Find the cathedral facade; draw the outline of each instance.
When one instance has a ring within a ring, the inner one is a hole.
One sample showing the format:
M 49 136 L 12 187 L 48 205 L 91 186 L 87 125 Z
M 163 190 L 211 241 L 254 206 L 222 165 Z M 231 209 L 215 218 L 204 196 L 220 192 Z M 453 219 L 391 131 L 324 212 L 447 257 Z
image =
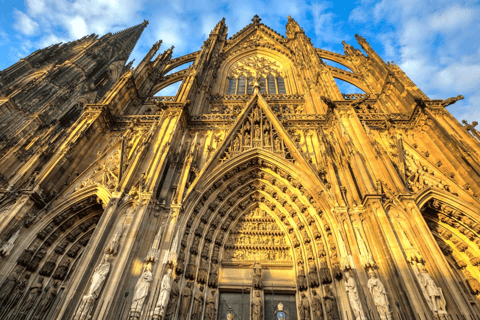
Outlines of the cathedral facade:
M 0 73 L 0 319 L 204 320 L 327 320 L 480 319 L 480 135 L 474 124 L 460 123 L 445 109 L 464 97 L 430 100 L 395 63 L 385 63 L 362 36 L 355 36 L 362 51 L 344 42 L 344 55 L 314 47 L 299 24 L 289 16 L 285 37 L 265 25 L 257 15 L 249 25 L 228 39 L 225 20 L 218 23 L 198 51 L 172 59 L 173 47 L 159 54 L 160 40 L 134 69 L 127 61 L 147 22 L 112 35 L 92 36 L 38 50 Z M 351 83 L 365 93 L 341 94 L 334 78 Z M 155 96 L 164 87 L 182 81 L 176 96 Z M 346 68 L 331 66 L 330 60 Z

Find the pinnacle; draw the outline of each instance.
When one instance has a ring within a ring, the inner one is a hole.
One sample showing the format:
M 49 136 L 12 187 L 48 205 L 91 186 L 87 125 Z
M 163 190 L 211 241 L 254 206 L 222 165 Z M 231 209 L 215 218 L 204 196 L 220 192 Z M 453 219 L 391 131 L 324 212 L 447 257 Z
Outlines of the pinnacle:
M 256 14 L 255 14 L 251 21 L 255 24 L 259 24 L 262 19 Z

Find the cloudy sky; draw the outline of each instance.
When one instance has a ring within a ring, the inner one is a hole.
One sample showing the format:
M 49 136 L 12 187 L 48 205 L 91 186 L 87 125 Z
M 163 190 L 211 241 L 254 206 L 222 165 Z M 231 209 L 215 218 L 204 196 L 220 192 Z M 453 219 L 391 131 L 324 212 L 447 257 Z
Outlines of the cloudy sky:
M 288 14 L 295 18 L 306 32 L 316 47 L 343 53 L 342 39 L 358 48 L 354 37 L 355 33 L 362 34 L 385 61 L 394 61 L 431 99 L 442 99 L 462 94 L 466 99 L 448 108 L 460 120 L 464 119 L 480 121 L 480 0 L 474 0 L 397 0 L 317 1 L 282 0 L 272 1 L 201 1 L 168 0 L 158 1 L 136 0 L 28 0 L 24 1 L 0 0 L 0 71 L 37 49 L 59 42 L 67 42 L 91 33 L 103 34 L 118 31 L 146 20 L 150 21 L 131 57 L 138 62 L 158 38 L 163 40 L 163 49 L 175 44 L 174 57 L 198 50 L 217 22 L 225 17 L 230 37 L 250 22 L 253 15 L 258 14 L 264 23 L 283 35 Z M 347 86 L 341 85 L 342 92 L 350 90 Z

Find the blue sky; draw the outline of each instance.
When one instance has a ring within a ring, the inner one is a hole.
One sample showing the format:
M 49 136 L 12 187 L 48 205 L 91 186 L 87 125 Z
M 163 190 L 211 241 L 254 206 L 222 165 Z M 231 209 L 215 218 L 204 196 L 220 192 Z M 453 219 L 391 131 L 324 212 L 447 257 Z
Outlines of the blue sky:
M 466 99 L 449 107 L 449 111 L 460 120 L 464 119 L 480 121 L 480 0 L 455 1 L 429 0 L 414 0 L 303 1 L 295 0 L 261 1 L 201 1 L 167 0 L 163 1 L 127 0 L 96 1 L 90 0 L 32 0 L 22 1 L 0 0 L 0 71 L 37 49 L 59 42 L 67 42 L 91 33 L 102 35 L 108 32 L 115 32 L 139 23 L 145 19 L 150 21 L 132 55 L 138 63 L 151 46 L 159 39 L 163 40 L 163 49 L 175 44 L 174 57 L 198 50 L 217 22 L 225 17 L 230 37 L 250 22 L 253 15 L 258 14 L 266 25 L 284 35 L 288 14 L 295 18 L 306 32 L 316 47 L 343 53 L 342 39 L 358 48 L 354 36 L 356 32 L 362 35 L 385 61 L 394 61 L 431 99 L 442 99 L 462 94 Z M 343 85 L 342 91 L 349 90 Z

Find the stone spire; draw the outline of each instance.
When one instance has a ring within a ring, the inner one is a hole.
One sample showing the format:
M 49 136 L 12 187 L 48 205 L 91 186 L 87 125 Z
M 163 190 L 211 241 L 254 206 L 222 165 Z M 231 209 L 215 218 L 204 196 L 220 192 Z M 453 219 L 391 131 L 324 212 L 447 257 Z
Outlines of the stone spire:
M 120 60 L 127 60 L 134 48 L 143 31 L 148 24 L 148 20 L 144 20 L 142 23 L 113 34 L 111 34 L 107 42 L 110 43 L 115 51 L 119 52 L 117 59 Z

